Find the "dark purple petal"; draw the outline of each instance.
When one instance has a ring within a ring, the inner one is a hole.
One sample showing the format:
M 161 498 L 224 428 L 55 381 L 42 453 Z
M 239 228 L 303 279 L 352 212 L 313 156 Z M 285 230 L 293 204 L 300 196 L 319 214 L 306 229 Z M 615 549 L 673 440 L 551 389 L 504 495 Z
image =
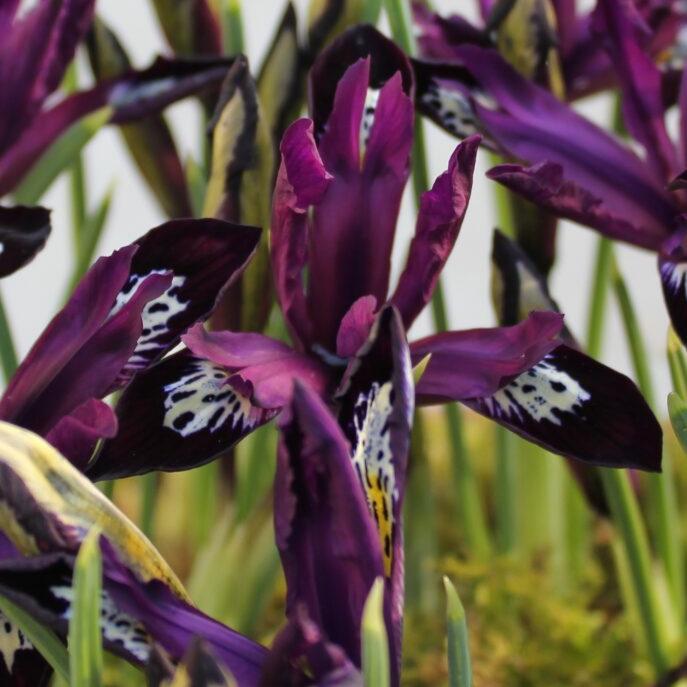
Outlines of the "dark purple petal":
M 254 253 L 260 237 L 260 229 L 210 219 L 175 220 L 156 227 L 135 242 L 138 248 L 132 260 L 129 280 L 125 288 L 132 288 L 148 275 L 169 272 L 173 273 L 172 283 L 165 293 L 148 303 L 142 312 L 143 330 L 133 355 L 119 375 L 116 386 L 123 386 L 137 372 L 149 366 L 179 342 L 180 335 L 197 322 L 208 318 L 224 290 L 236 280 Z
M 56 89 L 75 53 L 78 44 L 84 36 L 90 24 L 95 6 L 95 0 L 48 0 L 37 3 L 35 7 L 20 18 L 15 15 L 11 26 L 0 44 L 0 81 L 4 85 L 0 97 L 0 152 L 13 142 L 24 128 L 29 125 L 41 108 L 46 98 Z M 10 2 L 9 12 L 13 14 L 12 5 L 16 11 L 15 2 Z
M 468 205 L 477 150 L 480 141 L 479 137 L 473 137 L 458 146 L 451 157 L 447 171 L 437 178 L 431 190 L 422 194 L 415 235 L 410 247 L 407 262 L 391 301 L 401 313 L 405 327 L 409 328 L 419 314 L 432 297 L 436 284 L 458 236 Z
M 413 2 L 413 18 L 416 29 L 419 33 L 417 40 L 420 51 L 424 58 L 441 61 L 451 61 L 456 59 L 455 48 L 466 43 L 481 45 L 485 47 L 490 46 L 491 42 L 488 32 L 473 25 L 462 17 L 456 15 L 444 17 L 434 12 L 424 3 Z
M 623 94 L 623 113 L 628 130 L 643 146 L 649 162 L 658 178 L 668 180 L 675 175 L 678 165 L 676 151 L 666 129 L 662 96 L 661 73 L 647 53 L 643 50 L 637 35 L 639 18 L 636 7 L 627 1 L 611 0 L 600 0 L 594 13 L 593 26 L 598 38 L 605 42 L 615 68 Z
M 597 465 L 612 467 L 626 467 L 660 472 L 662 435 L 660 426 L 635 384 L 628 378 L 574 349 L 562 345 L 543 357 L 541 361 L 490 396 L 466 401 L 467 405 L 484 415 L 491 418 L 525 438 L 555 453 Z
M 463 64 L 495 107 L 491 108 L 474 101 L 474 111 L 481 128 L 510 156 L 531 164 L 550 162 L 561 167 L 560 181 L 570 182 L 583 191 L 586 198 L 601 199 L 604 210 L 613 217 L 637 227 L 640 237 L 630 237 L 640 245 L 655 244 L 658 237 L 665 236 L 675 210 L 661 182 L 640 159 L 613 137 L 575 112 L 548 92 L 523 78 L 494 51 L 472 46 L 464 46 L 459 49 Z M 459 92 L 466 86 L 457 82 L 455 87 Z
M 295 608 L 287 624 L 277 633 L 264 666 L 259 687 L 271 687 L 278 684 L 287 686 L 285 675 L 295 672 L 294 666 L 300 666 L 306 661 L 313 675 L 316 687 L 364 687 L 361 674 L 353 665 L 340 647 L 327 641 L 318 626 L 309 619 L 306 608 L 302 606 Z
M 171 103 L 219 84 L 225 76 L 231 61 L 227 59 L 189 60 L 170 60 L 159 58 L 152 66 L 142 71 L 129 71 L 116 78 L 102 82 L 90 90 L 74 94 L 38 116 L 0 157 L 0 196 L 14 189 L 30 168 L 53 142 L 72 124 L 82 117 L 106 105 L 112 108 L 111 123 L 120 124 L 138 120 L 161 110 Z
M 210 618 L 177 597 L 159 579 L 144 583 L 120 562 L 109 543 L 103 540 L 103 590 L 101 626 L 105 648 L 132 663 L 141 666 L 146 664 L 154 644 L 160 645 L 175 662 L 182 659 L 196 636 L 203 639 L 219 659 L 228 666 L 241 686 L 254 687 L 258 682 L 262 664 L 267 653 L 266 649 Z M 72 609 L 72 579 L 74 558 L 61 552 L 27 558 L 20 557 L 0 560 L 0 591 L 38 621 L 47 625 L 63 638 L 67 635 Z
M 673 327 L 683 343 L 687 341 L 687 281 L 686 277 L 687 255 L 687 230 L 683 227 L 672 235 L 662 246 L 659 256 L 659 267 L 664 297 Z
M 353 303 L 350 309 L 342 319 L 337 335 L 336 350 L 338 356 L 345 359 L 355 355 L 367 340 L 374 321 L 378 302 L 374 296 L 363 296 Z
M 183 341 L 192 353 L 235 373 L 233 380 L 240 379 L 250 384 L 252 391 L 252 400 L 264 409 L 280 408 L 290 402 L 296 380 L 321 394 L 325 392 L 327 384 L 327 370 L 315 359 L 297 352 L 284 343 L 256 333 L 210 332 L 198 325 L 183 337 Z
M 509 238 L 497 229 L 494 233 L 492 247 L 492 296 L 499 324 L 503 326 L 512 326 L 525 319 L 533 311 L 548 311 L 561 312 L 560 308 L 549 292 L 546 280 L 516 241 Z M 574 347 L 578 347 L 572 335 L 564 324 L 560 335 L 562 340 Z
M 274 417 L 277 411 L 258 407 L 252 403 L 252 385 L 224 367 L 194 356 L 185 350 L 166 358 L 147 370 L 137 375 L 122 395 L 116 407 L 119 429 L 117 436 L 106 443 L 86 471 L 92 480 L 109 479 L 142 474 L 155 470 L 179 471 L 208 463 L 255 429 Z
M 103 438 L 113 438 L 117 432 L 117 419 L 112 409 L 105 403 L 97 399 L 91 399 L 75 409 L 72 413 L 61 418 L 53 428 L 46 434 L 46 440 L 50 443 L 78 469 L 83 471 L 92 455 L 98 441 Z
M 384 570 L 378 532 L 355 473 L 348 443 L 335 420 L 319 396 L 304 386 L 296 385 L 290 421 L 282 430 L 275 480 L 275 534 L 287 583 L 287 617 L 295 618 L 303 605 L 314 623 L 321 628 L 329 640 L 341 646 L 352 661 L 359 666 L 361 661 L 360 628 L 363 606 L 373 582 Z
M 2 417 L 41 434 L 45 434 L 64 416 L 69 414 L 86 400 L 93 398 L 101 398 L 108 394 L 114 380 L 132 356 L 140 339 L 142 328 L 142 314 L 147 304 L 161 295 L 170 287 L 172 276 L 167 272 L 147 275 L 135 285 L 135 289 L 119 309 L 119 303 L 115 304 L 110 314 L 94 334 L 85 341 L 74 328 L 74 322 L 69 333 L 73 341 L 61 340 L 69 349 L 74 340 L 83 344 L 48 381 L 46 373 L 49 367 L 35 362 L 37 357 L 25 358 L 24 379 L 27 385 L 32 384 L 29 393 L 33 398 L 31 404 L 24 406 L 19 414 L 9 416 L 4 414 L 5 399 L 12 398 L 13 387 L 11 382 L 0 406 Z M 45 336 L 45 346 L 41 347 L 41 352 L 60 344 L 60 338 L 49 336 Z M 66 318 L 65 309 L 57 317 Z
M 336 94 L 340 82 L 350 67 L 364 58 L 369 58 L 369 88 L 378 90 L 397 72 L 401 73 L 404 92 L 412 97 L 413 85 L 413 76 L 407 57 L 394 43 L 370 25 L 358 25 L 347 30 L 330 43 L 318 57 L 310 72 L 309 109 L 315 124 L 315 131 L 319 140 L 335 107 Z M 354 110 L 353 106 L 349 102 L 348 107 Z
M 409 172 L 409 156 L 412 143 L 413 115 L 412 102 L 403 90 L 401 75 L 392 76 L 380 89 L 376 106 L 365 106 L 372 60 L 368 58 L 352 65 L 339 82 L 332 111 L 320 140 L 320 150 L 325 166 L 335 175 L 319 204 L 315 206 L 309 240 L 309 270 L 308 309 L 317 342 L 330 352 L 335 349 L 337 331 L 342 318 L 354 302 L 362 296 L 373 295 L 380 303 L 386 300 L 391 262 L 391 253 L 401 198 Z M 367 117 L 373 117 L 370 131 Z
M 594 186 L 584 187 L 567 178 L 562 167 L 558 163 L 544 162 L 528 167 L 512 164 L 500 165 L 490 170 L 487 175 L 541 208 L 563 218 L 571 220 L 595 229 L 609 237 L 652 250 L 658 249 L 673 223 L 673 217 L 666 214 L 660 224 L 654 219 L 616 209 L 612 203 L 608 203 L 608 197 L 600 195 L 600 190 Z
M 563 326 L 563 315 L 550 312 L 532 312 L 526 320 L 513 326 L 445 332 L 427 337 L 411 344 L 412 359 L 414 364 L 431 354 L 431 358 L 416 388 L 419 403 L 433 403 L 462 400 L 492 395 L 509 381 L 531 367 L 560 344 L 558 337 Z
M 303 280 L 303 270 L 307 261 L 307 244 L 308 206 L 319 202 L 332 178 L 325 168 L 315 145 L 312 120 L 300 119 L 290 126 L 286 132 L 280 146 L 282 161 L 278 174 L 274 194 L 271 234 L 271 259 L 276 295 L 291 335 L 298 346 L 303 347 L 309 343 L 311 336 L 307 313 Z
M 4 277 L 16 271 L 31 261 L 44 246 L 51 231 L 50 212 L 43 207 L 26 207 L 22 206 L 8 207 L 0 207 L 0 277 Z
M 78 285 L 66 306 L 56 315 L 32 348 L 9 383 L 0 403 L 0 417 L 19 424 L 31 421 L 33 404 L 39 403 L 47 388 L 81 349 L 98 331 L 106 321 L 114 305 L 117 295 L 126 284 L 135 247 L 129 246 L 97 261 Z M 89 399 L 90 395 L 79 399 L 68 412 Z M 50 399 L 51 404 L 57 399 Z
M 181 660 L 196 637 L 202 639 L 221 663 L 227 666 L 240 687 L 256 687 L 268 651 L 264 647 L 205 615 L 185 601 L 173 594 L 169 587 L 156 579 L 144 584 L 126 567 L 121 564 L 112 550 L 108 551 L 107 542 L 103 542 L 104 564 L 104 588 L 111 597 L 117 609 L 143 627 L 148 636 L 164 649 L 175 662 Z
M 366 343 L 349 363 L 336 397 L 339 405 L 338 420 L 350 444 L 353 464 L 369 508 L 379 531 L 379 540 L 383 553 L 384 570 L 387 583 L 385 598 L 385 614 L 389 630 L 393 683 L 397 682 L 400 669 L 404 577 L 401 511 L 404 495 L 410 437 L 414 407 L 414 393 L 409 350 L 399 312 L 390 305 L 380 312 Z

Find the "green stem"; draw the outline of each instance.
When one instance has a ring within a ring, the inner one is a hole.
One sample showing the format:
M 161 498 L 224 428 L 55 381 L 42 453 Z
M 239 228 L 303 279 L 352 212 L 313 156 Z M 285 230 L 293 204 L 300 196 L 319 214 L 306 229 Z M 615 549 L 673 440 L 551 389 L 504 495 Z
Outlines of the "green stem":
M 13 338 L 10 323 L 5 308 L 1 292 L 0 295 L 0 363 L 2 366 L 5 382 L 9 382 L 18 365 L 18 360 Z
M 226 55 L 233 55 L 244 52 L 244 38 L 242 12 L 240 0 L 226 0 L 222 8 L 222 21 L 224 50 Z
M 382 0 L 366 0 L 361 18 L 361 23 L 369 23 L 373 25 L 376 25 L 378 21 L 382 6 Z
M 516 482 L 516 458 L 513 454 L 515 436 L 501 426 L 496 426 L 495 431 L 496 453 L 496 521 L 498 552 L 505 555 L 513 554 L 517 547 L 517 533 L 518 529 L 517 516 L 516 495 L 513 487 Z
M 659 607 L 655 592 L 647 535 L 632 487 L 625 471 L 605 469 L 600 470 L 614 523 L 622 539 L 629 566 L 629 570 L 640 616 L 642 629 L 645 638 L 650 660 L 657 675 L 661 675 L 669 666 L 669 660 Z
M 154 535 L 154 523 L 155 509 L 158 492 L 158 481 L 159 477 L 157 473 L 151 472 L 141 477 L 139 483 L 141 497 L 140 520 L 141 529 L 146 536 L 152 540 Z
M 685 584 L 686 578 L 681 534 L 679 525 L 681 521 L 677 504 L 677 499 L 671 455 L 664 451 L 661 474 L 649 474 L 646 478 L 648 489 L 650 513 L 650 520 L 659 555 L 664 565 L 677 617 L 683 619 L 685 611 Z M 627 340 L 630 350 L 636 380 L 639 388 L 649 405 L 655 410 L 656 406 L 654 392 L 645 345 L 626 282 L 614 263 L 611 271 L 614 290 L 619 306 Z
M 206 542 L 211 531 L 216 516 L 218 500 L 217 489 L 219 478 L 219 461 L 215 461 L 192 471 L 192 476 L 194 511 L 194 529 L 193 534 L 197 551 Z
M 665 671 L 668 661 L 666 641 L 660 620 L 660 611 L 653 583 L 650 552 L 646 529 L 627 472 L 619 470 L 599 469 L 611 512 L 612 520 L 622 543 L 637 609 L 640 619 L 641 630 L 655 673 L 659 675 Z M 605 321 L 604 312 L 608 288 L 615 273 L 612 244 L 604 245 L 601 238 L 597 254 L 590 309 L 588 340 L 590 353 L 599 353 Z
M 613 248 L 611 240 L 601 235 L 598 240 L 596 254 L 593 282 L 592 289 L 590 293 L 589 310 L 587 329 L 587 351 L 591 357 L 598 357 L 601 351 L 603 328 L 603 319 L 605 314 L 610 280 L 610 269 L 613 258 Z
M 456 494 L 460 516 L 465 528 L 466 540 L 472 554 L 481 560 L 490 555 L 491 548 L 485 516 L 479 496 L 477 480 L 466 450 L 460 413 L 456 404 L 447 404 L 445 410 L 449 436 L 449 448 Z M 412 27 L 410 8 L 408 0 L 384 0 L 394 39 L 410 56 L 416 53 L 416 47 Z M 413 152 L 412 173 L 414 194 L 416 207 L 420 207 L 421 194 L 429 188 L 429 177 L 424 132 L 421 122 L 416 120 Z M 442 283 L 438 280 L 432 302 L 432 311 L 436 331 L 448 331 L 449 325 Z

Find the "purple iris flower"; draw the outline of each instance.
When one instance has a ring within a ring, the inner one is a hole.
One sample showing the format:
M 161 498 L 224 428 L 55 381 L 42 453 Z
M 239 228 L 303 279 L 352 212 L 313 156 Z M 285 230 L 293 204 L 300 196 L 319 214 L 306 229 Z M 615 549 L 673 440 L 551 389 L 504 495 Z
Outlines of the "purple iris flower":
M 4 422 L 0 425 L 0 495 L 5 506 L 0 523 L 7 534 L 0 535 L 0 593 L 65 640 L 72 611 L 73 594 L 72 582 L 75 554 L 94 521 L 100 526 L 103 569 L 101 608 L 101 631 L 105 648 L 137 666 L 150 668 L 158 657 L 169 666 L 184 660 L 197 639 L 202 641 L 203 650 L 221 670 L 228 669 L 240 687 L 256 687 L 264 681 L 278 666 L 286 685 L 338 684 L 333 678 L 356 675 L 341 649 L 325 642 L 316 625 L 308 618 L 304 607 L 298 611 L 271 651 L 208 617 L 192 605 L 182 585 L 155 548 L 118 509 L 45 441 L 28 431 Z M 51 670 L 23 634 L 0 614 L 5 643 L 0 662 L 0 682 L 19 687 L 48 685 Z M 304 676 L 299 658 L 310 660 L 312 677 Z
M 648 28 L 632 4 L 615 0 L 600 0 L 591 20 L 598 42 L 606 48 L 622 92 L 623 115 L 627 129 L 641 149 L 641 155 L 514 71 L 495 51 L 471 45 L 456 48 L 457 64 L 419 64 L 425 83 L 440 87 L 443 93 L 458 94 L 468 104 L 477 125 L 494 148 L 523 163 L 496 166 L 488 175 L 547 211 L 595 229 L 609 237 L 657 252 L 664 295 L 672 323 L 683 342 L 687 341 L 687 303 L 685 273 L 687 258 L 687 228 L 683 215 L 687 209 L 684 196 L 687 90 L 683 72 L 678 105 L 681 115 L 679 142 L 672 141 L 668 133 L 662 74 L 647 52 Z
M 275 486 L 275 532 L 287 580 L 287 614 L 292 622 L 302 607 L 328 640 L 340 646 L 354 666 L 360 666 L 360 622 L 363 604 L 375 577 L 385 579 L 385 616 L 389 634 L 393 685 L 399 682 L 402 625 L 403 559 L 401 517 L 412 414 L 415 404 L 460 401 L 550 449 L 590 463 L 660 469 L 661 431 L 633 382 L 561 342 L 562 315 L 537 311 L 515 326 L 436 334 L 408 345 L 405 332 L 431 298 L 437 280 L 458 235 L 469 199 L 478 138 L 469 139 L 455 149 L 447 170 L 424 195 L 405 267 L 393 292 L 389 289 L 390 258 L 401 195 L 408 176 L 413 123 L 411 74 L 407 60 L 394 45 L 369 26 L 348 31 L 321 56 L 312 72 L 310 98 L 314 120 L 300 119 L 287 130 L 281 145 L 282 160 L 274 195 L 271 253 L 275 291 L 294 345 L 256 333 L 209 332 L 199 324 L 181 338 L 187 346 L 137 376 L 118 402 L 119 433 L 107 443 L 85 470 L 92 479 L 194 467 L 216 457 L 239 438 L 280 412 L 281 437 Z M 413 384 L 411 366 L 432 355 L 416 388 Z
M 407 330 L 432 296 L 434 286 L 456 240 L 468 204 L 478 138 L 468 139 L 454 151 L 447 170 L 423 197 L 407 262 L 395 290 L 388 292 L 391 254 L 400 198 L 407 179 L 413 120 L 411 101 L 413 84 L 408 62 L 399 49 L 369 26 L 351 30 L 331 45 L 314 66 L 309 90 L 313 120 L 301 119 L 290 127 L 281 143 L 282 161 L 274 196 L 271 253 L 276 294 L 293 341 L 293 347 L 257 333 L 208 332 L 198 325 L 182 338 L 187 347 L 137 377 L 117 405 L 120 431 L 115 441 L 107 442 L 87 471 L 96 480 L 158 469 L 173 470 L 190 468 L 213 459 L 238 438 L 279 412 L 289 402 L 296 378 L 326 398 L 333 399 L 347 365 L 365 343 L 373 323 L 386 302 L 395 306 Z M 432 354 L 415 392 L 418 404 L 459 401 L 550 450 L 595 464 L 660 469 L 661 432 L 656 421 L 632 381 L 561 343 L 562 316 L 538 311 L 515 326 L 441 333 L 410 344 L 413 364 Z
M 532 75 L 542 86 L 546 85 L 546 64 L 549 48 L 556 48 L 564 83 L 566 100 L 571 101 L 617 86 L 618 80 L 611 60 L 593 29 L 593 12 L 581 9 L 577 0 L 554 0 L 550 3 L 531 2 L 530 28 L 520 27 L 521 32 L 531 31 L 532 44 L 521 48 L 533 51 L 540 60 Z M 460 47 L 466 44 L 478 45 L 485 48 L 494 47 L 494 36 L 515 4 L 506 0 L 480 0 L 481 25 L 476 25 L 459 15 L 443 16 L 434 12 L 421 2 L 415 2 L 413 6 L 414 21 L 419 33 L 418 44 L 424 58 L 439 62 L 461 61 Z M 652 57 L 661 58 L 666 64 L 680 62 L 684 57 L 680 33 L 687 20 L 684 8 L 678 0 L 631 0 L 635 17 L 649 29 L 642 39 L 643 46 Z
M 112 409 L 101 399 L 128 383 L 134 375 L 150 366 L 177 344 L 181 335 L 192 325 L 210 315 L 219 296 L 238 276 L 252 255 L 259 239 L 259 229 L 206 219 L 171 221 L 152 230 L 132 244 L 98 260 L 86 274 L 63 309 L 55 316 L 16 371 L 0 401 L 0 417 L 45 436 L 80 468 L 84 468 L 99 437 L 114 437 L 117 424 Z
M 89 113 L 106 106 L 112 109 L 109 122 L 116 124 L 133 121 L 158 111 L 176 100 L 220 84 L 232 61 L 224 59 L 182 60 L 159 59 L 149 68 L 142 71 L 130 70 L 119 76 L 100 83 L 88 90 L 72 94 L 56 101 L 55 94 L 80 42 L 84 39 L 93 19 L 95 0 L 40 0 L 28 11 L 21 11 L 18 0 L 4 0 L 0 5 L 0 81 L 4 85 L 0 97 L 0 197 L 12 192 L 49 146 L 74 123 Z M 48 212 L 42 209 L 12 208 L 0 207 L 0 276 L 5 276 L 30 260 L 43 246 L 50 229 Z

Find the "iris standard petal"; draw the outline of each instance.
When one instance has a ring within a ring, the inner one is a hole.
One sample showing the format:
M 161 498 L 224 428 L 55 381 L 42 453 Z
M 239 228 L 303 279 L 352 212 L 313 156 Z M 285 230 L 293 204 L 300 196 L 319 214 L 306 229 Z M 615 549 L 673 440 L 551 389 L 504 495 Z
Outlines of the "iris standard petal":
M 293 123 L 286 132 L 280 146 L 282 160 L 275 187 L 271 231 L 271 262 L 277 298 L 292 337 L 299 348 L 307 347 L 311 338 L 311 327 L 306 310 L 303 273 L 307 260 L 307 244 L 308 206 L 319 203 L 333 177 L 325 168 L 316 146 L 313 134 L 313 122 L 304 118 Z
M 431 190 L 422 194 L 414 239 L 410 246 L 407 262 L 391 301 L 401 313 L 404 325 L 408 329 L 425 306 L 431 299 L 442 269 L 446 263 L 457 238 L 467 209 L 472 187 L 472 180 L 477 150 L 481 138 L 477 136 L 468 139 L 457 147 L 450 159 L 447 171 L 438 177 Z
M 593 14 L 593 30 L 598 38 L 604 42 L 612 60 L 621 88 L 624 120 L 629 131 L 643 146 L 648 161 L 658 178 L 668 181 L 679 171 L 676 150 L 667 132 L 662 92 L 662 78 L 660 70 L 640 44 L 638 23 L 642 21 L 634 5 L 613 0 L 600 0 Z
M 51 231 L 50 212 L 43 207 L 26 207 L 22 206 L 8 207 L 0 206 L 0 277 L 5 277 L 19 269 L 31 261 L 44 246 Z

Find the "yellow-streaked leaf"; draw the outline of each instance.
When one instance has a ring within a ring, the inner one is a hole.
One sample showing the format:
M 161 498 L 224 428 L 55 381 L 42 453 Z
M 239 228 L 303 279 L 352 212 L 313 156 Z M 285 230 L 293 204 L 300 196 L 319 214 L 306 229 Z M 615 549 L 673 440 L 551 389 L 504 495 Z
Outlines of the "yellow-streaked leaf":
M 157 550 L 138 528 L 83 475 L 43 438 L 30 431 L 5 422 L 0 422 L 0 468 L 3 472 L 3 482 L 0 486 L 0 528 L 26 556 L 40 553 L 36 537 L 65 536 L 78 542 L 82 541 L 92 526 L 97 525 L 125 563 L 144 581 L 158 579 L 164 582 L 182 599 L 189 600 L 184 587 Z M 21 488 L 20 497 L 10 498 L 9 490 L 12 486 Z

